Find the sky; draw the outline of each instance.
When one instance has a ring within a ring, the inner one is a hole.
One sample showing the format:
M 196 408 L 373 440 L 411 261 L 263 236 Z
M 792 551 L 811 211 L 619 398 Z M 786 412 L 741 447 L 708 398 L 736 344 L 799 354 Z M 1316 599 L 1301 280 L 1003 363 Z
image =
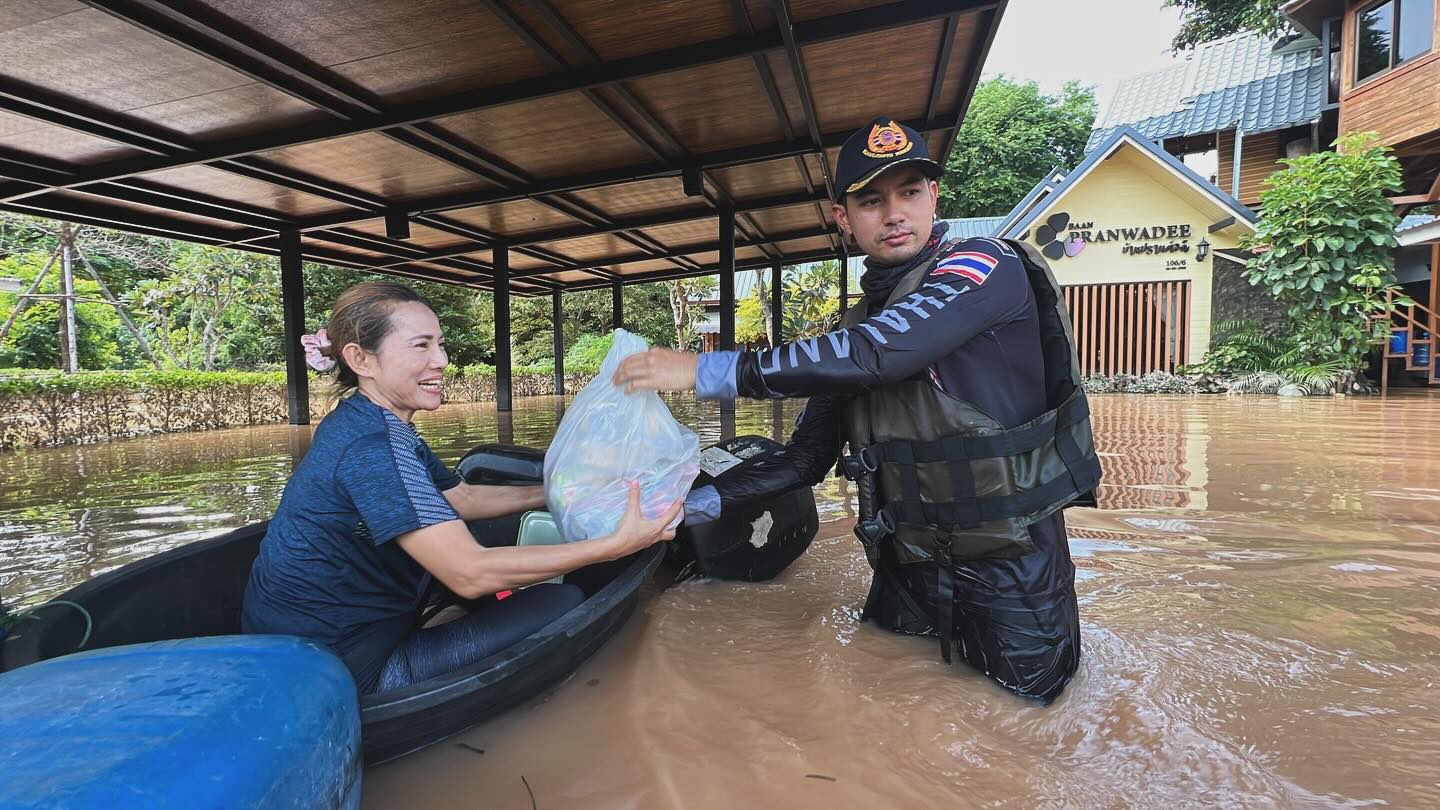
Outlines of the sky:
M 1002 73 L 1016 79 L 1038 81 L 1043 93 L 1057 93 L 1071 78 L 1095 86 L 1100 118 L 1103 116 L 1119 80 L 1153 71 L 1174 62 L 1167 48 L 1180 23 L 1179 9 L 1162 7 L 1162 0 L 1104 0 L 1080 4 L 1069 0 L 1010 0 L 984 68 L 983 78 L 991 78 Z

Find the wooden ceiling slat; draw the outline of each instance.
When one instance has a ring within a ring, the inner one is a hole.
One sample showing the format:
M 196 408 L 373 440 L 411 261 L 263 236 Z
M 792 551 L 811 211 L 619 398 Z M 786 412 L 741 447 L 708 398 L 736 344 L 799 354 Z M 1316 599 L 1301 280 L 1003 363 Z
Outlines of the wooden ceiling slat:
M 797 206 L 788 208 L 754 212 L 751 216 L 766 234 L 793 232 L 805 229 L 819 229 L 820 227 L 814 206 Z M 829 206 L 823 207 L 828 215 Z
M 430 249 L 443 248 L 468 243 L 465 239 L 454 234 L 438 230 L 420 224 L 410 223 L 410 237 L 404 241 L 409 244 Z M 379 236 L 386 236 L 386 228 L 384 222 L 376 220 L 349 226 L 354 230 Z
M 626 219 L 664 212 L 694 208 L 697 212 L 710 210 L 700 199 L 684 196 L 680 177 L 666 177 L 573 192 L 571 195 L 617 219 Z
M 444 93 L 539 76 L 546 72 L 546 66 L 481 4 L 468 0 L 428 0 L 423 6 L 379 0 L 275 0 L 259 3 L 242 0 L 213 0 L 209 5 L 241 26 L 268 34 L 279 46 L 362 87 L 389 103 L 412 101 Z
M 556 10 L 603 60 L 610 61 L 638 56 L 662 49 L 708 41 L 734 35 L 737 31 L 729 0 L 651 0 L 633 13 L 622 12 L 616 4 L 591 0 L 556 0 L 552 3 Z
M 700 220 L 648 228 L 644 229 L 644 233 L 666 245 L 674 246 L 678 245 L 713 244 L 718 241 L 718 220 Z
M 782 140 L 783 136 L 763 86 L 751 60 L 747 58 L 734 60 L 629 83 L 635 94 L 654 111 L 690 152 L 717 151 L 759 141 L 771 142 Z
M 740 199 L 779 196 L 783 194 L 805 191 L 805 184 L 794 159 L 775 161 L 713 170 L 710 174 L 721 183 L 735 197 Z M 812 181 L 819 186 L 819 175 L 811 173 Z
M 308 174 L 318 176 L 395 201 L 403 201 L 446 193 L 494 188 L 493 184 L 377 134 L 369 133 L 264 153 L 258 157 Z
M 842 41 L 804 47 L 803 52 L 815 97 L 816 111 L 822 131 L 852 130 L 861 127 L 876 116 L 888 115 L 902 120 L 923 117 L 929 97 L 930 79 L 934 72 L 942 30 L 942 22 L 935 21 L 856 37 Z M 876 68 L 883 65 L 885 94 L 875 97 L 853 91 L 857 83 L 876 80 Z M 905 76 L 903 82 L 890 77 Z
M 145 180 L 171 188 L 197 192 L 275 211 L 286 216 L 297 217 L 312 216 L 333 212 L 342 208 L 333 201 L 204 166 L 191 166 L 146 175 Z
M 73 164 L 90 165 L 137 156 L 140 152 L 107 139 L 89 135 L 59 126 L 40 122 L 23 116 L 0 112 L 0 147 L 31 154 L 39 155 Z
M 534 176 L 565 176 L 604 167 L 634 165 L 654 158 L 593 105 L 578 95 L 571 94 L 517 104 L 483 112 L 440 119 L 437 124 L 447 131 Z
M 612 234 L 536 244 L 535 247 L 561 254 L 581 262 L 603 260 L 607 258 L 622 258 L 634 255 L 641 255 L 635 245 Z
M 530 200 L 512 202 L 453 211 L 446 214 L 448 218 L 472 225 L 488 232 L 517 235 L 581 224 L 573 218 Z

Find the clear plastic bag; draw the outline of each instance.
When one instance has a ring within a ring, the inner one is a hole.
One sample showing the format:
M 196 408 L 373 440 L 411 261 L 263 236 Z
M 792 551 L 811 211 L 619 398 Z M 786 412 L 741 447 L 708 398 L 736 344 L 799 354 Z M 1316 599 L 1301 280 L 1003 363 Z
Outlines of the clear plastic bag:
M 641 482 L 641 510 L 646 518 L 655 518 L 689 490 L 700 469 L 698 437 L 675 420 L 659 396 L 654 391 L 639 391 L 628 395 L 610 382 L 618 365 L 626 356 L 649 348 L 645 340 L 622 329 L 615 331 L 613 345 L 596 376 L 577 396 L 565 414 L 545 455 L 544 484 L 547 504 L 567 542 L 605 536 L 616 530 L 627 508 L 628 480 Z

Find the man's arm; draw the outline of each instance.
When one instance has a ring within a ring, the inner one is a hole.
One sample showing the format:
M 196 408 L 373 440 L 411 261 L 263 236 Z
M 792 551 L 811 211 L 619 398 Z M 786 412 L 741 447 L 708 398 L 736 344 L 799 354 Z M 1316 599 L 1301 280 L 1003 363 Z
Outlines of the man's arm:
M 849 398 L 822 396 L 813 398 L 808 402 L 789 441 L 784 447 L 751 460 L 743 470 L 719 478 L 714 485 L 692 491 L 686 502 L 686 524 L 695 525 L 713 520 L 726 511 L 803 486 L 811 486 L 821 482 L 838 457 L 840 449 L 840 420 Z
M 968 239 L 951 248 L 917 291 L 857 325 L 759 352 L 715 352 L 700 356 L 696 370 L 696 391 L 703 398 L 727 399 L 740 395 L 758 398 L 783 398 L 831 394 L 851 394 L 908 379 L 978 335 L 1019 316 L 1032 298 L 1024 265 L 1012 248 L 995 239 Z
M 966 239 L 947 251 L 920 289 L 860 324 L 759 352 L 713 352 L 699 355 L 658 348 L 629 356 L 621 363 L 611 381 L 627 390 L 695 390 L 702 399 L 731 399 L 741 395 L 758 398 L 778 398 L 857 393 L 910 378 L 976 336 L 1023 316 L 1034 301 L 1023 261 L 1010 246 L 993 238 Z

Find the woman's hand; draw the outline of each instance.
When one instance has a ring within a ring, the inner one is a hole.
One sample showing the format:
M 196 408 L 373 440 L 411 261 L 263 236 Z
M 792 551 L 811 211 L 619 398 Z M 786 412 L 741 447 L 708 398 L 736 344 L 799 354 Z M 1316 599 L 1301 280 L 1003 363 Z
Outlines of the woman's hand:
M 640 506 L 640 484 L 632 480 L 629 485 L 627 510 L 615 532 L 608 538 L 615 548 L 617 557 L 623 557 L 662 541 L 671 540 L 675 535 L 675 529 L 667 527 L 680 512 L 684 504 L 684 498 L 677 499 L 662 515 L 654 519 L 648 519 L 643 516 Z
M 612 379 L 614 386 L 623 387 L 627 394 L 640 390 L 673 391 L 686 391 L 695 389 L 699 355 L 692 353 L 657 347 L 630 355 L 621 361 Z

